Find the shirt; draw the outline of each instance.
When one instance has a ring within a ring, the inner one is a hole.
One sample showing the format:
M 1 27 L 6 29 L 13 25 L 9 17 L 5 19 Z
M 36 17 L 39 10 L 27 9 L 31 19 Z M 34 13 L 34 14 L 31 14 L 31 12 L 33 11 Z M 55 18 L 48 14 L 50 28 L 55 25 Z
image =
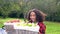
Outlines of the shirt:
M 40 28 L 39 29 L 39 33 L 41 34 L 45 34 L 46 28 L 46 27 L 43 22 L 39 22 L 38 24 Z

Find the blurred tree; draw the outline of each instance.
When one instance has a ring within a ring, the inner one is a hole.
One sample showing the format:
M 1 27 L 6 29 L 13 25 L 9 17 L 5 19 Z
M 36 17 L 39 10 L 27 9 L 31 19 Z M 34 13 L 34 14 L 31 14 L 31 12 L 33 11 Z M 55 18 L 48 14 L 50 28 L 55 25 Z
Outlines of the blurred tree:
M 18 18 L 24 17 L 25 14 L 31 9 L 36 8 L 42 11 L 48 15 L 46 18 L 46 20 L 53 21 L 60 21 L 60 17 L 59 19 L 60 15 L 60 0 L 0 0 L 0 16 L 4 17 L 2 18 L 9 17 L 17 17 L 15 18 L 19 17 Z

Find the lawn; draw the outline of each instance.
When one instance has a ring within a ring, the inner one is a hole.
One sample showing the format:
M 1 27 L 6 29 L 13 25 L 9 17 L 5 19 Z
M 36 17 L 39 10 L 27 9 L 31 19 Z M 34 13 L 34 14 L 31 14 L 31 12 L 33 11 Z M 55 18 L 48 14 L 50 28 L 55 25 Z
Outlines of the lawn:
M 46 29 L 46 34 L 60 34 L 60 23 L 54 22 L 45 21 L 44 23 L 45 23 L 47 28 Z
M 45 21 L 44 22 L 46 26 L 46 34 L 60 34 L 60 23 L 59 22 L 55 22 Z M 15 19 L 17 18 L 8 18 L 4 19 L 0 18 L 0 29 L 3 25 L 3 23 L 9 20 Z M 23 20 L 22 18 L 21 20 Z

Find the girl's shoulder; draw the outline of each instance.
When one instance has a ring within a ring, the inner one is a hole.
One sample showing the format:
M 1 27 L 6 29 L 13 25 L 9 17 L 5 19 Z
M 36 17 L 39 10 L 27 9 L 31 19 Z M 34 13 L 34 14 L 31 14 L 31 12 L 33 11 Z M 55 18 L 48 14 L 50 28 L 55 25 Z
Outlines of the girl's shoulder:
M 46 27 L 46 25 L 42 22 L 38 22 L 39 27 L 40 26 L 42 26 Z
M 42 22 L 38 22 L 38 25 L 44 25 L 44 23 Z

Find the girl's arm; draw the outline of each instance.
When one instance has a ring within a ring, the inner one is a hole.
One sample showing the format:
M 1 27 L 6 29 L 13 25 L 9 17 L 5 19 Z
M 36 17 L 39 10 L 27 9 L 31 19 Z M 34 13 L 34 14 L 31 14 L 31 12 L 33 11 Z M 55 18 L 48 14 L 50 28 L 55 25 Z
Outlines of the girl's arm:
M 46 28 L 46 26 L 42 23 L 38 23 L 39 27 L 40 25 L 39 33 L 41 34 L 45 34 Z

